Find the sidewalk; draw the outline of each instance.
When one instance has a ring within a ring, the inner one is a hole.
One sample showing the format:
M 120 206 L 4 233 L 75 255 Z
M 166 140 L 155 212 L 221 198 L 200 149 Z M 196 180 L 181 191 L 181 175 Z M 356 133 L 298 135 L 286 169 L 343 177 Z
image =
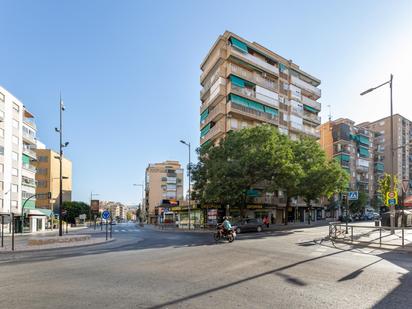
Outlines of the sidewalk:
M 14 235 L 17 239 L 17 237 L 30 236 L 40 236 L 38 237 L 45 236 L 50 236 L 55 234 L 56 236 L 59 232 L 59 228 L 51 230 L 46 230 L 41 232 L 21 233 L 15 233 Z M 81 226 L 79 227 L 69 227 L 68 230 L 69 233 L 89 228 L 86 226 Z M 4 238 L 12 237 L 12 234 L 9 233 L 5 231 Z M 64 235 L 66 230 L 66 229 L 64 226 L 63 231 Z

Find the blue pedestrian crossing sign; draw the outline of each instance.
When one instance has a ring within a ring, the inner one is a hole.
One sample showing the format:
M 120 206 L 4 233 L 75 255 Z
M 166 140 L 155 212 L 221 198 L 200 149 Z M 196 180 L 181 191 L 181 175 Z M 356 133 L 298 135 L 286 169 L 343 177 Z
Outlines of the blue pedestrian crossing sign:
M 358 191 L 349 191 L 348 194 L 348 200 L 358 200 Z
M 102 218 L 106 220 L 109 219 L 110 215 L 110 212 L 108 210 L 104 210 L 102 214 Z

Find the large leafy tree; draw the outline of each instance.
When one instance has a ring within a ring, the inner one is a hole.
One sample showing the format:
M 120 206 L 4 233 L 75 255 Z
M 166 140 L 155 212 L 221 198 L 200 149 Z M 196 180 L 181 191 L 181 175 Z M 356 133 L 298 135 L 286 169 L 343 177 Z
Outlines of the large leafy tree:
M 303 171 L 303 175 L 300 177 L 298 194 L 303 197 L 307 205 L 309 211 L 311 214 L 312 202 L 323 196 L 330 198 L 333 194 L 343 191 L 347 187 L 349 179 L 349 175 L 341 168 L 337 162 L 333 160 L 331 161 L 327 160 L 325 152 L 320 147 L 316 141 L 310 138 L 303 137 L 294 143 L 294 150 L 296 162 L 300 165 Z M 310 225 L 311 217 L 309 213 L 308 222 Z
M 89 205 L 83 202 L 73 201 L 65 201 L 63 204 L 63 209 L 68 212 L 64 218 L 67 222 L 71 223 L 75 223 L 75 218 L 82 214 L 86 214 L 87 219 L 89 216 Z
M 248 199 L 248 191 L 257 185 L 262 189 L 281 183 L 287 172 L 288 165 L 292 158 L 292 151 L 287 145 L 287 138 L 277 132 L 274 127 L 266 125 L 255 127 L 229 133 L 226 138 L 221 141 L 219 145 L 213 146 L 209 145 L 199 150 L 199 162 L 192 169 L 194 184 L 194 197 L 202 203 L 212 203 L 222 205 L 240 206 L 242 214 Z

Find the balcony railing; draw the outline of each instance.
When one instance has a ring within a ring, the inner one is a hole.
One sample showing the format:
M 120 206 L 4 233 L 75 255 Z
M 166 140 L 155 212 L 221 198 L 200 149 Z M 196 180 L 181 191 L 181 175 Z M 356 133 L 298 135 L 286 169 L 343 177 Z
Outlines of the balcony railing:
M 208 59 L 204 66 L 203 71 L 200 78 L 201 82 L 205 79 L 210 72 L 210 70 L 214 67 L 217 62 L 224 59 L 225 57 L 225 50 L 221 49 L 219 49 L 212 57 Z
M 23 168 L 32 172 L 36 172 L 36 167 L 30 164 L 24 164 L 23 162 L 22 166 Z
M 36 125 L 33 119 L 34 118 L 27 118 L 25 117 L 23 121 L 24 121 L 25 124 L 29 126 L 35 130 L 36 130 Z
M 263 122 L 267 122 L 273 124 L 278 125 L 279 121 L 279 117 L 275 115 L 268 113 L 260 111 L 244 106 L 238 104 L 233 102 L 229 102 L 228 107 L 229 111 L 242 114 L 242 115 L 247 116 L 253 119 L 262 121 Z
M 295 76 L 291 76 L 291 82 L 295 85 L 315 95 L 319 98 L 321 97 L 321 90 L 318 88 L 302 80 Z
M 279 103 L 278 99 L 269 97 L 263 94 L 257 92 L 251 89 L 247 88 L 238 87 L 238 86 L 231 84 L 231 89 L 235 92 L 233 93 L 238 93 L 251 98 L 265 103 L 269 105 L 277 108 L 279 107 Z
M 202 112 L 214 102 L 216 101 L 216 99 L 220 98 L 226 95 L 226 90 L 225 88 L 226 84 L 226 80 L 223 78 L 219 78 L 213 85 L 210 90 L 211 90 L 211 92 L 208 99 L 201 105 L 201 112 Z
M 203 98 L 203 97 L 208 91 L 211 87 L 216 81 L 219 77 L 223 77 L 224 75 L 223 70 L 220 68 L 218 68 L 214 74 L 213 72 L 213 74 L 208 81 L 206 81 L 203 87 L 200 92 L 200 97 Z
M 22 185 L 30 186 L 31 187 L 35 187 L 36 185 L 36 181 L 33 179 L 31 179 L 27 177 L 23 176 L 22 179 Z
M 230 63 L 228 67 L 228 72 L 245 79 L 273 91 L 278 91 L 278 83 L 275 81 L 270 80 L 264 77 L 258 73 L 256 72 L 252 72 L 248 71 L 237 65 L 233 63 Z
M 302 95 L 302 103 L 306 105 L 310 106 L 320 111 L 321 109 L 321 103 L 318 102 Z
M 23 138 L 24 138 L 29 141 L 35 144 L 36 142 L 35 136 L 29 134 L 23 131 Z
M 243 53 L 236 50 L 236 49 L 229 46 L 228 48 L 231 54 L 235 55 L 238 58 L 252 64 L 264 69 L 274 74 L 279 75 L 279 69 L 275 66 L 268 63 L 262 59 L 259 58 L 248 53 Z
M 222 102 L 215 106 L 211 112 L 209 112 L 209 113 L 205 120 L 201 122 L 201 128 L 208 123 L 213 120 L 219 115 L 223 115 L 225 112 L 225 106 L 224 102 Z
M 36 158 L 36 153 L 33 149 L 25 147 L 23 147 L 23 153 L 26 154 L 31 157 Z
M 201 143 L 203 143 L 211 139 L 220 134 L 225 132 L 225 124 L 224 120 L 220 120 L 212 127 L 206 135 L 201 138 Z
M 316 128 L 305 126 L 303 126 L 303 131 L 307 134 L 311 135 L 317 138 L 320 138 L 320 133 Z
M 314 114 L 308 113 L 303 113 L 303 117 L 312 121 L 319 124 L 321 123 L 321 117 Z

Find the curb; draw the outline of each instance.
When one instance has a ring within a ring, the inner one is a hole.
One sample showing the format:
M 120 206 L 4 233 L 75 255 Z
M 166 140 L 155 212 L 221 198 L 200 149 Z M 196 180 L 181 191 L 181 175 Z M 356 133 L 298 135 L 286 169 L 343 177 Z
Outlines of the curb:
M 366 242 L 362 242 L 356 241 L 358 242 L 344 241 L 346 240 L 337 239 L 333 240 L 329 238 L 324 238 L 334 243 L 339 243 L 349 245 L 354 247 L 363 248 L 370 248 L 383 250 L 388 251 L 395 251 L 408 252 L 412 253 L 412 247 L 406 245 L 403 249 L 401 245 L 382 244 L 382 247 L 378 244 Z

